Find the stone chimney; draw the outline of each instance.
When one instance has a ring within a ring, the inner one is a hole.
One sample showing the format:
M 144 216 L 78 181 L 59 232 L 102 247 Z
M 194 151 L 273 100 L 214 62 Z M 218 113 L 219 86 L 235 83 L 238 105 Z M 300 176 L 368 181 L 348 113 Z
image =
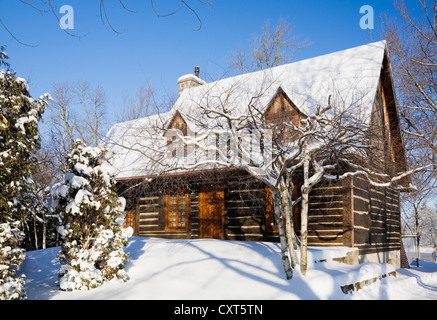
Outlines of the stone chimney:
M 178 95 L 180 96 L 183 91 L 184 90 L 188 88 L 196 87 L 200 85 L 206 84 L 206 82 L 199 78 L 200 70 L 201 69 L 197 66 L 196 65 L 194 72 L 194 74 L 188 74 L 181 77 L 177 80 L 179 90 Z

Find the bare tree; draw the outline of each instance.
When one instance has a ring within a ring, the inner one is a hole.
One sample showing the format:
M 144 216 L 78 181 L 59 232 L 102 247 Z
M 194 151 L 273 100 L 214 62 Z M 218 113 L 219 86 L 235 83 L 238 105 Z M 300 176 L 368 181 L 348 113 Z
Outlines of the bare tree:
M 194 14 L 198 21 L 198 28 L 193 29 L 194 31 L 198 31 L 201 29 L 202 25 L 202 20 L 201 18 L 196 11 L 190 1 L 184 0 L 179 0 L 179 5 L 173 10 L 169 12 L 165 13 L 161 13 L 160 10 L 156 9 L 156 4 L 155 6 L 156 1 L 152 0 L 151 1 L 152 9 L 158 17 L 165 17 L 176 14 L 182 10 L 183 9 L 187 9 L 193 14 Z M 214 1 L 210 0 L 196 0 L 198 1 L 193 1 L 195 2 L 212 7 L 213 7 L 212 2 Z
M 52 103 L 49 104 L 48 113 L 49 120 L 48 122 L 50 135 L 49 136 L 50 141 L 42 141 L 47 145 L 51 146 L 45 150 L 53 154 L 53 160 L 55 160 L 54 167 L 58 168 L 59 172 L 65 172 L 65 162 L 64 155 L 66 155 L 78 136 L 77 128 L 78 116 L 74 111 L 73 105 L 74 95 L 73 88 L 71 83 L 66 82 L 64 83 L 54 83 L 52 86 Z
M 300 40 L 300 36 L 293 36 L 294 25 L 281 18 L 273 29 L 270 27 L 270 21 L 265 22 L 261 35 L 255 35 L 251 41 L 250 46 L 250 50 L 245 50 L 241 49 L 231 53 L 231 61 L 228 63 L 230 68 L 242 73 L 246 73 L 266 69 L 284 64 L 289 63 L 297 51 L 302 49 L 310 45 L 309 41 L 305 40 Z
M 437 208 L 434 202 L 434 206 L 430 205 L 425 205 L 421 213 L 421 220 L 423 232 L 423 244 L 425 245 L 432 246 L 437 251 Z
M 76 86 L 76 94 L 79 100 L 85 115 L 85 119 L 81 123 L 83 124 L 79 129 L 79 133 L 82 141 L 89 145 L 96 147 L 98 146 L 100 140 L 106 131 L 104 126 L 105 116 L 105 109 L 107 101 L 106 92 L 99 86 L 92 88 L 89 82 L 85 80 L 80 80 Z
M 395 1 L 395 8 L 400 15 L 400 20 L 390 19 L 384 16 L 383 23 L 384 28 L 383 37 L 387 40 L 390 50 L 397 93 L 400 104 L 400 113 L 402 122 L 404 140 L 407 153 L 408 164 L 411 168 L 432 164 L 433 170 L 418 173 L 412 178 L 417 189 L 404 196 L 402 205 L 404 214 L 404 223 L 417 237 L 420 257 L 420 246 L 424 224 L 420 223 L 423 205 L 430 200 L 437 182 L 437 53 L 437 1 L 418 0 L 415 4 L 415 9 L 413 15 L 413 4 L 402 1 Z
M 123 101 L 122 110 L 117 115 L 117 122 L 122 122 L 142 118 L 150 115 L 152 110 L 152 104 L 154 104 L 154 98 L 155 90 L 148 84 L 139 87 L 135 94 L 133 98 L 126 95 L 123 96 Z
M 149 83 L 142 85 L 136 91 L 134 96 L 123 95 L 122 109 L 116 116 L 117 122 L 123 122 L 138 119 L 155 114 L 166 112 L 171 109 L 177 99 L 177 95 L 165 94 L 161 97 L 157 96 L 157 91 Z
M 58 217 L 50 214 L 44 208 L 48 195 L 47 187 L 56 181 L 61 179 L 67 168 L 66 156 L 77 139 L 82 139 L 90 145 L 97 146 L 106 128 L 105 118 L 106 94 L 101 87 L 93 87 L 86 81 L 79 81 L 75 83 L 69 82 L 60 82 L 52 84 L 52 99 L 47 107 L 44 130 L 48 133 L 42 135 L 42 147 L 37 154 L 38 168 L 34 176 L 34 197 L 35 207 L 43 209 L 35 210 L 27 222 L 28 228 L 28 237 L 33 236 L 33 240 L 29 238 L 27 242 L 34 249 L 53 245 L 57 245 L 58 235 L 55 229 Z
M 61 172 L 65 172 L 65 156 L 70 150 L 76 139 L 80 139 L 89 145 L 97 146 L 106 131 L 106 125 L 105 111 L 107 99 L 105 91 L 99 86 L 93 87 L 86 79 L 75 83 L 68 82 L 54 83 L 52 87 L 52 96 L 53 100 L 48 109 L 48 120 L 47 124 L 49 132 L 49 140 L 44 142 L 47 147 L 47 151 L 53 156 L 50 158 L 57 162 L 52 164 Z
M 31 250 L 44 249 L 48 247 L 57 246 L 59 239 L 58 232 L 55 230 L 58 225 L 58 217 L 50 214 L 47 208 L 47 201 L 49 193 L 49 187 L 57 178 L 58 170 L 52 165 L 57 162 L 53 158 L 53 153 L 48 151 L 47 145 L 43 145 L 36 155 L 37 159 L 37 170 L 33 176 L 32 191 L 33 192 L 32 203 L 33 210 L 31 215 L 29 215 L 24 223 L 26 230 L 26 249 Z
M 423 165 L 429 163 L 434 164 L 434 178 L 437 172 L 437 64 L 437 1 L 417 0 L 419 14 L 412 15 L 412 9 L 403 1 L 395 1 L 395 7 L 400 15 L 400 21 L 383 18 L 384 28 L 383 36 L 387 40 L 390 50 L 398 98 L 400 102 L 400 112 L 403 122 L 403 131 L 412 164 Z
M 421 172 L 418 172 L 414 175 L 411 178 L 416 188 L 409 193 L 403 194 L 402 204 L 403 218 L 403 230 L 407 233 L 414 234 L 416 235 L 418 251 L 418 257 L 420 260 L 420 250 L 422 242 L 422 235 L 427 238 L 431 239 L 431 243 L 437 244 L 434 240 L 436 236 L 435 230 L 436 226 L 435 221 L 435 216 L 432 215 L 432 210 L 424 210 L 424 208 L 431 209 L 427 205 L 436 195 L 436 185 L 437 181 L 434 179 L 429 180 L 430 176 L 429 172 L 425 171 Z

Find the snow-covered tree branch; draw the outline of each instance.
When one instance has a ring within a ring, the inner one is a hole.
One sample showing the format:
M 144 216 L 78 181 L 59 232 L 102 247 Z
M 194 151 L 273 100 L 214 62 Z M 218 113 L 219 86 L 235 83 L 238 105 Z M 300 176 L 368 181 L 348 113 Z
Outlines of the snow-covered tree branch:
M 21 247 L 21 243 L 24 238 L 23 222 L 37 209 L 34 205 L 33 183 L 32 176 L 35 172 L 37 163 L 36 154 L 40 146 L 40 138 L 38 128 L 39 121 L 47 105 L 50 95 L 44 95 L 35 100 L 30 95 L 27 83 L 23 78 L 17 77 L 13 71 L 0 70 L 0 193 L 0 299 L 22 299 L 26 297 L 24 286 L 24 277 L 15 278 L 18 267 L 24 258 L 24 251 Z
M 94 288 L 115 277 L 122 279 L 126 281 L 128 277 L 124 269 L 128 256 L 123 249 L 127 244 L 127 240 L 132 234 L 132 228 L 123 228 L 125 199 L 117 196 L 112 168 L 105 159 L 104 151 L 97 147 L 85 146 L 79 139 L 73 146 L 67 160 L 70 171 L 65 177 L 64 181 L 52 186 L 50 209 L 52 214 L 58 214 L 62 223 L 58 228 L 63 240 L 60 255 L 61 268 L 60 273 L 60 289 L 65 290 L 85 290 Z

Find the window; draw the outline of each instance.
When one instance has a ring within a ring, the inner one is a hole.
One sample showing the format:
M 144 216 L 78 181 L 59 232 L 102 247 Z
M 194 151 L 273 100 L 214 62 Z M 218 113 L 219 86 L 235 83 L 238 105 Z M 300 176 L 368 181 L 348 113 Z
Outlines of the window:
M 188 222 L 189 200 L 189 196 L 187 192 L 177 191 L 166 194 L 166 231 L 188 231 Z

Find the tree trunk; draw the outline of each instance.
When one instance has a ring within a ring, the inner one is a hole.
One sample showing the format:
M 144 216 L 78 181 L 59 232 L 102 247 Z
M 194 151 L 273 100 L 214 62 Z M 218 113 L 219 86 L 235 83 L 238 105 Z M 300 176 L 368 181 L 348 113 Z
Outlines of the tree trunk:
M 42 249 L 46 249 L 46 240 L 47 228 L 45 220 L 43 223 L 42 241 Z
M 415 224 L 416 228 L 417 246 L 418 253 L 417 262 L 417 268 L 419 265 L 419 261 L 421 257 L 420 256 L 420 240 L 421 234 L 420 236 L 419 219 L 419 211 L 417 207 L 415 206 L 414 205 L 415 213 Z
M 290 261 L 287 255 L 288 243 L 284 228 L 281 212 L 281 201 L 279 192 L 275 190 L 272 190 L 272 196 L 274 207 L 274 213 L 278 228 L 281 250 L 282 261 L 285 273 L 288 280 L 292 279 L 293 275 L 293 271 L 291 266 Z
M 306 275 L 307 267 L 307 254 L 308 232 L 307 228 L 308 224 L 308 206 L 309 196 L 308 192 L 304 190 L 302 194 L 302 199 L 301 222 L 301 256 L 300 267 L 301 271 L 304 276 Z
M 292 214 L 292 207 L 290 203 L 290 199 L 289 190 L 282 180 L 279 186 L 284 212 L 285 224 L 285 230 L 288 243 L 288 247 L 289 255 L 291 260 L 292 268 L 295 268 L 297 264 L 297 260 L 295 250 L 296 246 L 297 248 L 296 241 L 294 231 L 294 224 Z
M 301 256 L 300 267 L 302 275 L 306 276 L 307 266 L 307 257 L 308 229 L 307 231 L 308 223 L 308 216 L 309 194 L 310 189 L 309 184 L 309 159 L 305 159 L 304 168 L 304 182 L 302 190 L 301 215 Z
M 34 242 L 35 250 L 38 250 L 38 241 L 37 226 L 37 222 L 35 218 L 33 218 L 33 224 L 34 234 L 34 238 L 35 244 Z

